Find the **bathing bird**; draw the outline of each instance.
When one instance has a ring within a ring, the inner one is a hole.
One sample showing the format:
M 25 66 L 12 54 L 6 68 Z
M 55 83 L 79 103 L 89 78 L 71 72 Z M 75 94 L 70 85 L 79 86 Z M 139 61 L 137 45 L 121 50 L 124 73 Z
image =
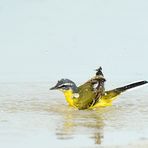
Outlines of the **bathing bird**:
M 69 105 L 70 106 L 74 107 L 80 110 L 89 109 L 93 109 L 101 107 L 111 106 L 113 101 L 121 94 L 127 90 L 131 89 L 132 88 L 146 84 L 148 81 L 140 81 L 136 82 L 120 87 L 107 91 L 105 89 L 104 84 L 106 80 L 102 71 L 102 69 L 100 66 L 96 71 L 95 76 L 90 79 L 83 84 L 79 86 L 77 86 L 74 82 L 69 79 L 63 79 L 59 80 L 55 86 L 49 89 L 52 90 L 59 90 L 63 92 L 66 100 Z

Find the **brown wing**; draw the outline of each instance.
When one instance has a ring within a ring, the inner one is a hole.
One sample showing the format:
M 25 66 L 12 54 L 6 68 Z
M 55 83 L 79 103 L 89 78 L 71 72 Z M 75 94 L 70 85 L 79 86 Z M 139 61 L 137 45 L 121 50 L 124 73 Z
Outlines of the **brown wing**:
M 92 106 L 98 102 L 99 98 L 104 94 L 105 88 L 104 90 L 104 85 L 105 79 L 101 70 L 103 69 L 97 69 L 100 71 L 97 71 L 96 76 L 93 77 L 93 78 L 89 80 L 78 88 L 79 92 L 79 100 L 77 102 L 79 110 L 80 109 L 85 109 L 90 107 L 91 106 Z
M 95 88 L 94 86 L 95 97 L 93 99 L 91 106 L 95 105 L 99 100 L 102 95 L 104 95 L 105 91 L 104 82 L 106 81 L 104 77 L 101 75 L 97 75 L 92 79 L 92 83 L 94 83 Z

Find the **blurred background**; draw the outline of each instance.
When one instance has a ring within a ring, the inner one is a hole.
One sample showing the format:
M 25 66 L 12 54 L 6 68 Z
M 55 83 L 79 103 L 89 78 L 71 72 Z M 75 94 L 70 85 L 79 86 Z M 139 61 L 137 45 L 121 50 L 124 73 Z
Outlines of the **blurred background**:
M 110 0 L 77 0 L 73 1 L 69 0 L 53 0 L 55 1 L 47 0 L 1 0 L 0 3 L 0 82 L 33 81 L 56 81 L 61 78 L 69 78 L 77 82 L 85 81 L 93 75 L 96 68 L 102 65 L 105 76 L 111 84 L 116 80 L 121 82 L 126 81 L 130 82 L 135 80 L 148 79 L 147 59 L 148 51 L 148 2 L 145 0 L 126 0 L 122 1 L 116 0 L 108 1 Z
M 67 78 L 71 79 L 78 84 L 83 83 L 95 74 L 95 69 L 102 65 L 104 74 L 107 80 L 106 89 L 115 88 L 139 80 L 148 80 L 148 20 L 148 1 L 144 0 L 62 0 L 0 0 L 0 147 L 5 148 L 34 148 L 48 148 L 52 145 L 56 148 L 58 147 L 63 148 L 67 147 L 84 148 L 88 147 L 95 148 L 99 146 L 102 148 L 113 148 L 117 147 L 124 148 L 148 148 L 148 93 L 147 86 L 123 94 L 118 100 L 114 102 L 113 106 L 90 111 L 91 110 L 80 111 L 68 107 L 64 98 L 63 94 L 56 91 L 49 91 L 49 88 L 55 84 L 60 78 Z

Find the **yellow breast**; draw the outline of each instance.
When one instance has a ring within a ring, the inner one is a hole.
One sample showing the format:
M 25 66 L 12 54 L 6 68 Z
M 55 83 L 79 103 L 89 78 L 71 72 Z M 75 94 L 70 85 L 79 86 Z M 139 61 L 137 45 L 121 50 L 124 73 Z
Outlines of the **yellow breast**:
M 64 92 L 65 98 L 68 104 L 71 106 L 75 107 L 74 103 L 73 94 L 72 90 L 67 90 L 65 91 Z

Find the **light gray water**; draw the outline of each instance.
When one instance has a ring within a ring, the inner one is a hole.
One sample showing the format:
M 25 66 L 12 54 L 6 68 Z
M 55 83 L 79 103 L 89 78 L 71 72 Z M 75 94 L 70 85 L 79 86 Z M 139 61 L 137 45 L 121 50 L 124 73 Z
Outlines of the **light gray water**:
M 90 111 L 86 110 L 79 111 L 72 108 L 68 107 L 64 99 L 64 97 L 60 92 L 48 90 L 50 86 L 48 83 L 1 83 L 0 86 L 0 147 L 3 148 L 27 148 L 47 148 L 51 147 L 56 148 L 64 148 L 71 147 L 75 148 L 98 147 L 123 147 L 127 146 L 132 147 L 144 147 L 148 147 L 148 93 L 147 95 L 148 86 L 141 87 L 127 92 L 122 95 L 115 101 L 113 106 Z

